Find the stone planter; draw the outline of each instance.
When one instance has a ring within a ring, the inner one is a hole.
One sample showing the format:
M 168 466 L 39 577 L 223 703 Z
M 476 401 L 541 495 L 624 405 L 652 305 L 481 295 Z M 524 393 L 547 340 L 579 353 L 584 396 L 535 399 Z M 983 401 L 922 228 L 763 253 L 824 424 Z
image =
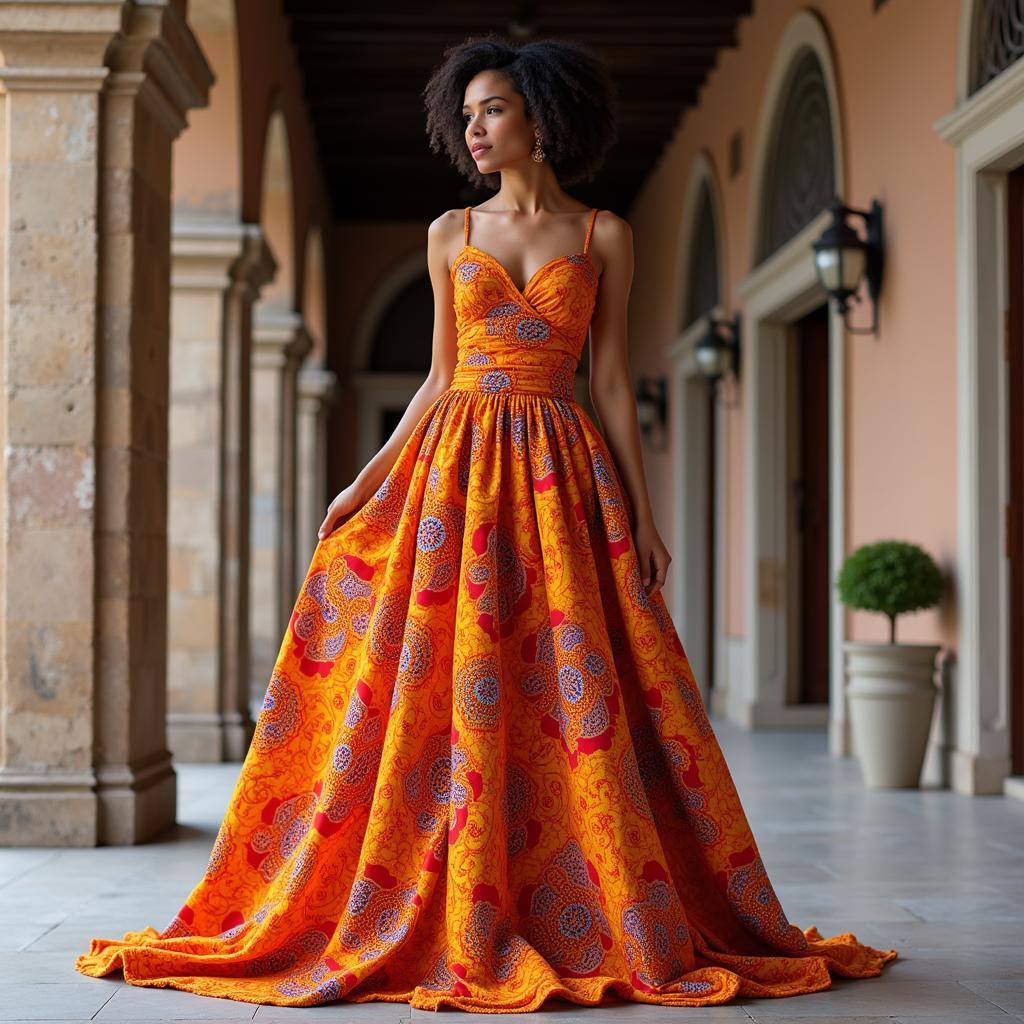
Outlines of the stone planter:
M 942 646 L 933 644 L 899 644 L 847 641 L 844 646 L 849 704 L 854 740 L 866 785 L 873 788 L 916 788 L 919 784 L 938 689 L 934 680 L 936 656 Z

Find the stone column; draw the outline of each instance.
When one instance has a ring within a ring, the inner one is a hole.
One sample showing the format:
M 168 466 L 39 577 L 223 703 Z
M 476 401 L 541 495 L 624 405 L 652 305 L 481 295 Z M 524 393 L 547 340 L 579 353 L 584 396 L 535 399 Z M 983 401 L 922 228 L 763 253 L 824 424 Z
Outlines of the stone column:
M 0 408 L 2 536 L 0 540 L 0 701 L 0 844 L 74 846 L 138 842 L 175 823 L 176 782 L 165 737 L 166 599 L 166 519 L 171 143 L 186 126 L 184 110 L 205 104 L 213 75 L 176 5 L 169 1 L 15 2 L 0 4 L 0 148 L 0 179 L 4 262 L 0 286 L 5 342 Z
M 299 366 L 313 345 L 299 313 L 270 307 L 257 307 L 253 335 L 253 427 L 252 436 L 250 624 L 251 680 L 250 699 L 262 700 L 295 600 L 296 529 L 297 379 Z
M 304 579 L 317 544 L 319 527 L 326 512 L 330 499 L 327 494 L 327 430 L 329 410 L 336 400 L 338 388 L 336 374 L 320 366 L 303 366 L 298 375 L 298 509 L 296 519 L 296 547 L 295 576 L 292 586 L 292 604 Z
M 251 740 L 253 725 L 249 709 L 248 635 L 250 403 L 252 308 L 260 289 L 274 274 L 274 262 L 259 227 L 235 222 L 176 218 L 174 225 L 172 283 L 168 640 L 168 741 L 176 760 L 214 762 L 243 759 Z

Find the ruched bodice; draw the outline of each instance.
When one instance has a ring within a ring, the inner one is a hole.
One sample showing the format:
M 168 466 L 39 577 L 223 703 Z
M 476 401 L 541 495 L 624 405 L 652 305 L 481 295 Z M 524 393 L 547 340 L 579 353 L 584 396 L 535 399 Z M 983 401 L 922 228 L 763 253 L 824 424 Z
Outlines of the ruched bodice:
M 592 212 L 582 251 L 557 257 L 540 267 L 520 291 L 503 265 L 490 254 L 468 243 L 469 207 L 466 211 L 466 242 L 451 266 L 459 357 L 451 387 L 500 393 L 518 391 L 546 394 L 569 399 L 573 398 L 573 380 L 594 310 L 599 276 L 588 252 L 596 210 Z

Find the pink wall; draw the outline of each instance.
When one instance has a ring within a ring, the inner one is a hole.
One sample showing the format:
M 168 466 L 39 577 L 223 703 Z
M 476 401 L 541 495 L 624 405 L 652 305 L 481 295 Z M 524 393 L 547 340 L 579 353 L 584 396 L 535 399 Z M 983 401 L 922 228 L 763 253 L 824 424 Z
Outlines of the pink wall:
M 869 0 L 824 0 L 815 6 L 831 40 L 838 95 L 847 205 L 865 209 L 875 197 L 885 205 L 887 258 L 880 313 L 880 337 L 848 335 L 846 377 L 847 552 L 861 544 L 890 537 L 920 542 L 945 569 L 954 564 L 956 548 L 955 267 L 954 151 L 932 130 L 932 123 L 953 106 L 960 0 L 932 0 L 926 5 L 892 0 L 875 13 Z M 779 41 L 790 19 L 805 6 L 793 0 L 756 3 L 754 15 L 741 21 L 737 49 L 723 51 L 701 94 L 698 107 L 684 117 L 657 168 L 630 213 L 638 253 L 631 305 L 631 349 L 635 375 L 668 373 L 661 351 L 681 329 L 680 237 L 684 195 L 696 154 L 704 149 L 713 163 L 723 206 L 719 209 L 726 274 L 723 291 L 730 315 L 738 308 L 733 289 L 750 272 L 751 160 L 767 80 Z M 744 634 L 744 414 L 742 404 L 728 414 L 724 443 L 727 462 L 726 565 L 727 634 Z M 673 456 L 644 452 L 659 531 L 671 545 Z M 899 641 L 955 643 L 957 621 L 948 609 L 903 617 L 898 622 Z M 855 613 L 848 622 L 847 636 L 863 640 L 888 639 L 887 624 L 882 616 Z M 727 179 L 729 138 L 738 131 L 742 140 L 742 166 L 735 178 Z M 854 325 L 867 323 L 867 302 L 851 315 Z

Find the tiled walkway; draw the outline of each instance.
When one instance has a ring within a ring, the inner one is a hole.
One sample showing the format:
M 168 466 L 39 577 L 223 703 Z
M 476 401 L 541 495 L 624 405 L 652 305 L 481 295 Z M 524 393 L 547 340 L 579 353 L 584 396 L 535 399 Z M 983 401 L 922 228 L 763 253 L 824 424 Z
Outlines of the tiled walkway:
M 830 991 L 779 999 L 741 999 L 720 1008 L 663 1008 L 627 1003 L 591 1009 L 551 999 L 538 1014 L 502 1016 L 527 1022 L 576 1020 L 579 1024 L 740 1021 L 858 1024 L 1021 1024 L 1024 1020 L 1024 803 L 1001 797 L 970 798 L 945 791 L 868 791 L 862 786 L 856 761 L 829 759 L 823 732 L 745 732 L 716 721 L 715 729 L 731 766 L 768 871 L 790 920 L 804 927 L 815 923 L 825 935 L 848 930 L 874 946 L 901 950 L 880 978 L 835 981 Z M 284 1021 L 465 1021 L 479 1018 L 465 1013 L 411 1011 L 407 1004 L 369 1003 L 290 1010 L 201 997 L 176 991 L 130 987 L 116 979 L 88 979 L 73 971 L 74 954 L 86 950 L 90 936 L 119 936 L 126 930 L 166 925 L 201 875 L 238 766 L 180 766 L 179 827 L 161 842 L 133 848 L 0 850 L 0 1020 L 197 1021 L 229 1020 Z

